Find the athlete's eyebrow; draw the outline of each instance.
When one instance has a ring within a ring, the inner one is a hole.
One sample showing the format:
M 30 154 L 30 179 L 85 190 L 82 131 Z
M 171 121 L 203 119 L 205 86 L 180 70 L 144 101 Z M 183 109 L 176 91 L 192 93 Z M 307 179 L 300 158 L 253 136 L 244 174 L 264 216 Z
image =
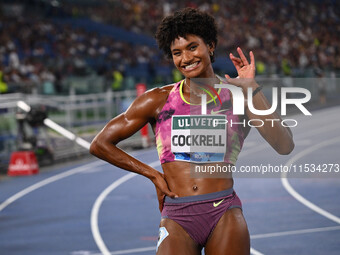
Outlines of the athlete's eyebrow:
M 198 44 L 198 42 L 194 41 L 192 42 L 190 42 L 187 46 L 186 44 L 185 48 L 189 48 L 194 44 Z M 180 51 L 180 49 L 175 49 L 177 48 L 171 50 L 173 51 L 171 52 Z

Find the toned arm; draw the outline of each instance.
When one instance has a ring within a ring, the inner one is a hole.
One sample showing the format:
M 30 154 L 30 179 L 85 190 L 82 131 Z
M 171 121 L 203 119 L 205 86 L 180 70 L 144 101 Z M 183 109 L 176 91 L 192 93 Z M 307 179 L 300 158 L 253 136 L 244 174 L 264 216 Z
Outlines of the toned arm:
M 252 124 L 256 126 L 259 132 L 266 141 L 280 154 L 288 154 L 294 149 L 294 145 L 292 133 L 290 129 L 281 125 L 281 119 L 279 115 L 275 112 L 269 115 L 261 116 L 254 114 L 247 108 L 246 111 L 246 116 L 249 120 L 252 119 L 260 119 L 262 122 L 260 123 L 253 122 Z M 239 47 L 237 51 L 240 57 L 239 59 L 232 54 L 230 54 L 230 58 L 234 65 L 238 73 L 240 79 L 232 79 L 226 74 L 227 81 L 231 84 L 235 85 L 242 88 L 245 95 L 247 94 L 247 88 L 252 87 L 254 91 L 258 86 L 259 86 L 254 79 L 255 75 L 255 60 L 253 52 L 250 52 L 250 64 Z M 270 108 L 269 102 L 261 91 L 252 98 L 255 109 L 260 110 L 266 110 Z M 266 119 L 275 119 L 279 121 L 266 121 Z
M 253 114 L 247 107 L 246 114 L 249 119 L 258 119 L 262 120 L 263 125 L 261 127 L 261 123 L 256 123 L 256 120 L 251 124 L 258 126 L 257 129 L 263 138 L 280 154 L 285 155 L 290 153 L 294 148 L 293 136 L 291 130 L 287 127 L 282 126 L 281 123 L 282 119 L 275 111 L 273 114 L 261 116 Z M 269 102 L 261 91 L 252 98 L 254 107 L 259 110 L 266 110 L 270 108 Z M 265 121 L 269 119 L 274 119 L 277 121 Z
M 173 193 L 169 191 L 166 183 L 161 173 L 144 163 L 131 156 L 116 146 L 121 141 L 129 137 L 135 133 L 146 124 L 155 120 L 158 112 L 164 103 L 167 97 L 168 89 L 160 88 L 156 88 L 145 93 L 136 99 L 126 111 L 113 119 L 101 130 L 91 143 L 90 149 L 90 153 L 118 167 L 144 176 L 148 178 L 161 190 L 166 194 L 173 197 Z

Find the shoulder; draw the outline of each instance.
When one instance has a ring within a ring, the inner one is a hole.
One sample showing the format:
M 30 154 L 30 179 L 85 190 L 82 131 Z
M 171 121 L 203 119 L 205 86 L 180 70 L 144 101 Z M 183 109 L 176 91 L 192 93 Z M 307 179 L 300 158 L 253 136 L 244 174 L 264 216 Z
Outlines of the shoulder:
M 159 112 L 159 111 L 164 105 L 167 99 L 170 92 L 173 88 L 175 84 L 169 84 L 171 85 L 166 85 L 161 87 L 157 87 L 149 90 L 144 93 L 140 96 L 136 98 L 134 102 L 131 105 L 126 112 L 128 114 L 139 114 L 146 115 L 150 118 L 154 118 Z
M 149 90 L 144 93 L 145 94 L 152 97 L 153 96 L 159 97 L 161 96 L 165 96 L 167 97 L 175 85 L 176 84 L 169 84 L 161 87 L 157 87 Z
M 170 92 L 174 86 L 176 84 L 169 84 L 171 85 L 166 85 L 161 87 L 157 87 L 149 90 L 142 94 L 141 96 L 137 97 L 136 101 L 140 102 L 141 103 L 152 104 L 156 104 L 161 103 L 165 100 L 166 100 Z

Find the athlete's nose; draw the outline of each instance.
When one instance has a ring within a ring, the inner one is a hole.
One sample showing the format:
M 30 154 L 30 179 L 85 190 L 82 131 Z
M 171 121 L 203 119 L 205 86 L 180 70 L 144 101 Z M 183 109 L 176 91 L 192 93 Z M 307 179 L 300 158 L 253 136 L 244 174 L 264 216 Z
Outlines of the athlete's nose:
M 182 60 L 183 64 L 191 64 L 191 63 L 193 59 L 193 55 L 188 51 L 184 51 L 182 55 Z

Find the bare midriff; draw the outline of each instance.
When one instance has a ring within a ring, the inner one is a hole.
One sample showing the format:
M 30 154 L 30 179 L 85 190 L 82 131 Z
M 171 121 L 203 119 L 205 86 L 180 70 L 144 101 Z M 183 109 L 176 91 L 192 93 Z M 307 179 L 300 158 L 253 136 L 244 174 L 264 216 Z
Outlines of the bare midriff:
M 187 196 L 191 196 L 204 194 L 216 192 L 228 189 L 233 187 L 233 180 L 230 172 L 223 178 L 206 178 L 202 176 L 202 178 L 193 178 L 192 174 L 191 172 L 195 164 L 187 162 L 173 161 L 175 162 L 164 163 L 162 166 L 166 181 L 170 190 L 175 193 L 180 197 Z M 217 164 L 208 163 L 204 166 L 215 165 Z M 219 163 L 224 165 L 228 165 L 228 163 Z

